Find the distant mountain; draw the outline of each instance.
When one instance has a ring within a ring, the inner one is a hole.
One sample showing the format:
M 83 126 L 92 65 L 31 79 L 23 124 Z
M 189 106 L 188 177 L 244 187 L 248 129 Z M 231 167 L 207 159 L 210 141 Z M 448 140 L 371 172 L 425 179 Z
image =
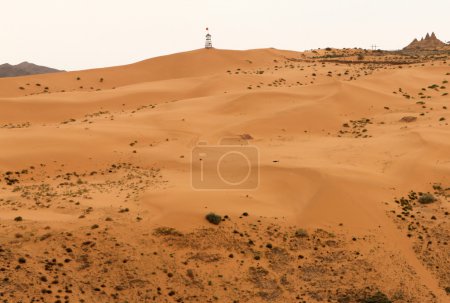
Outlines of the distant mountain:
M 0 65 L 0 77 L 12 77 L 29 75 L 50 73 L 63 72 L 62 70 L 59 70 L 42 66 L 41 66 L 26 62 L 21 63 L 16 65 L 6 64 Z
M 407 46 L 403 49 L 406 50 L 430 50 L 439 49 L 448 46 L 448 45 L 437 38 L 434 32 L 430 35 L 427 33 L 426 37 L 421 39 L 422 40 L 415 39 Z

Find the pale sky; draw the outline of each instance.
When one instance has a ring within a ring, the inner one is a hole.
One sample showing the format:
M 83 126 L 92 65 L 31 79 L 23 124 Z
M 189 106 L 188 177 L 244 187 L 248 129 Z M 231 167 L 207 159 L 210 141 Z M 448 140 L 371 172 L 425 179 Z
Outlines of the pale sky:
M 56 68 L 72 70 L 127 64 L 152 57 L 204 47 L 205 28 L 210 27 L 214 47 L 222 49 L 247 49 L 272 47 L 299 51 L 314 48 L 337 47 L 359 47 L 368 48 L 375 43 L 383 49 L 400 49 L 415 39 L 434 31 L 441 40 L 450 42 L 450 0 L 325 0 L 319 1 L 307 0 L 0 0 L 0 63 L 16 64 L 25 61 Z

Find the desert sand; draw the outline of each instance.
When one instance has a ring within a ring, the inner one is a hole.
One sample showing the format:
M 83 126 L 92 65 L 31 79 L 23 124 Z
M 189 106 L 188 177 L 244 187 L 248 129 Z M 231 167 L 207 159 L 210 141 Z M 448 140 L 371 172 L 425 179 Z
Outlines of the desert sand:
M 384 52 L 334 49 L 300 52 L 266 49 L 242 51 L 203 49 L 150 59 L 126 66 L 52 74 L 0 79 L 0 302 L 448 302 L 450 289 L 450 220 L 450 111 L 448 55 L 418 57 Z M 216 145 L 222 138 L 243 138 L 259 150 L 260 185 L 254 190 L 194 190 L 191 185 L 191 152 L 200 140 Z M 223 216 L 219 225 L 211 224 L 204 218 L 210 211 Z

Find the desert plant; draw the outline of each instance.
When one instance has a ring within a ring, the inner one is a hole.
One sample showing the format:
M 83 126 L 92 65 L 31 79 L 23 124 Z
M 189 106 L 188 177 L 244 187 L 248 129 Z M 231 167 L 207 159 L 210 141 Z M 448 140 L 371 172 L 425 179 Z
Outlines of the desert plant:
M 439 191 L 443 190 L 442 189 L 442 188 L 441 184 L 437 183 L 436 183 L 434 184 L 433 185 L 433 189 Z
M 206 215 L 206 220 L 211 223 L 217 225 L 222 221 L 222 217 L 221 216 L 214 213 L 210 213 Z
M 156 228 L 153 233 L 154 235 L 171 236 L 182 236 L 183 234 L 177 230 L 173 228 L 169 227 L 158 227 L 160 228 Z
M 308 237 L 308 232 L 304 229 L 299 229 L 295 232 L 295 236 L 300 238 L 304 238 Z
M 423 194 L 419 197 L 418 202 L 422 204 L 428 204 L 432 203 L 436 201 L 436 198 L 430 193 L 427 193 Z

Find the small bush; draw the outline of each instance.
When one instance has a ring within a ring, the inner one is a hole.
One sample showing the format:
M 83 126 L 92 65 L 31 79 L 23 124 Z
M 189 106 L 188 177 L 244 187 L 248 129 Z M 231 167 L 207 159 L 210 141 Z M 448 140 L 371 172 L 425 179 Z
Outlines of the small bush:
M 361 301 L 363 303 L 392 303 L 392 302 L 385 294 L 381 292 L 378 292 L 373 295 L 366 298 Z
M 302 229 L 298 229 L 295 233 L 295 236 L 300 238 L 304 238 L 308 237 L 308 232 L 306 230 Z
M 15 221 L 19 222 L 23 220 L 24 219 L 20 216 L 19 216 L 15 218 L 14 217 L 14 221 Z
M 154 230 L 153 234 L 159 236 L 183 236 L 183 234 L 177 230 L 173 228 L 169 227 L 159 227 Z
M 411 116 L 405 116 L 401 118 L 400 121 L 401 122 L 406 122 L 408 123 L 417 121 L 417 117 Z
M 434 184 L 433 185 L 433 189 L 439 191 L 441 191 L 443 189 L 441 185 L 442 184 L 436 183 Z
M 206 215 L 206 220 L 211 223 L 216 225 L 220 224 L 221 220 L 222 220 L 221 216 L 214 213 L 210 213 Z
M 44 241 L 52 236 L 52 235 L 51 233 L 47 233 L 43 235 L 39 238 L 41 240 L 39 241 Z
M 428 204 L 432 203 L 436 201 L 436 198 L 430 193 L 425 193 L 419 197 L 418 202 L 422 204 Z

